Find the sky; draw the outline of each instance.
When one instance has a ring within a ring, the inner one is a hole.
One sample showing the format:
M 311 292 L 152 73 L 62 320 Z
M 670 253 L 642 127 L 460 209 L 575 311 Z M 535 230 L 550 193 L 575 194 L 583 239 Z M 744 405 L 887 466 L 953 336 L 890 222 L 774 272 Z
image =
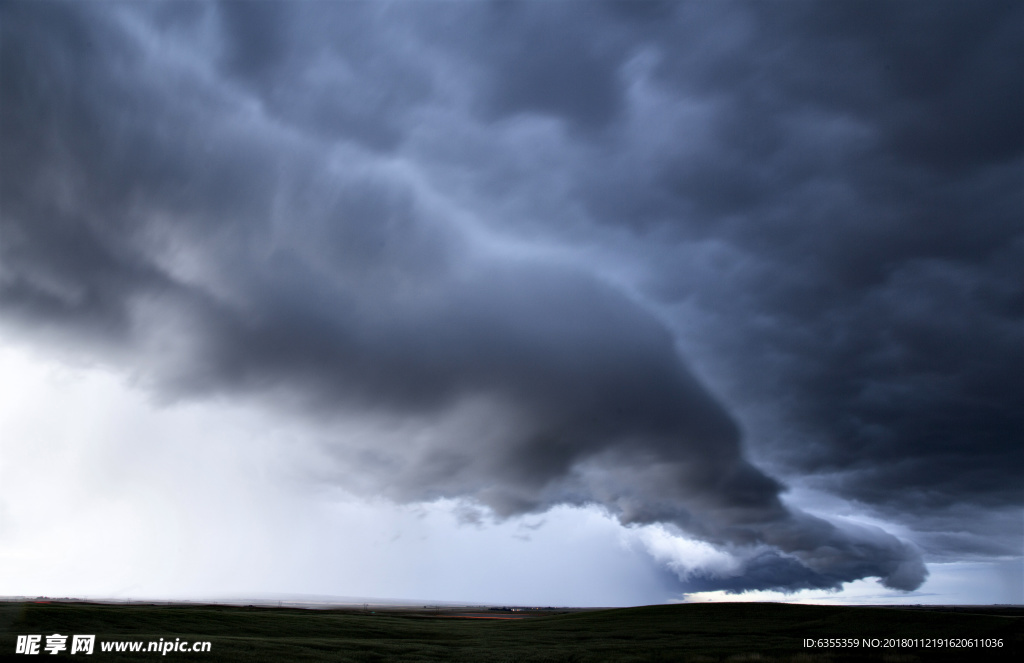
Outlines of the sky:
M 615 606 L 685 601 L 782 600 L 826 603 L 1024 603 L 1024 6 L 1017 2 L 586 2 L 29 2 L 0 3 L 0 595 L 181 598 L 309 595 L 532 605 Z

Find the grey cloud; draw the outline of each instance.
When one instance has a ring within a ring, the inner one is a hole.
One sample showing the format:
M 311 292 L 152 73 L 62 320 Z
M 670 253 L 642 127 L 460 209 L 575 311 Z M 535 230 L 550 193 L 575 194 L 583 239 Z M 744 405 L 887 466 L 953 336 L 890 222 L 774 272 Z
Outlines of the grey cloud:
M 865 86 L 830 99 L 827 73 L 870 47 L 856 30 L 818 70 L 806 53 L 817 47 L 801 4 L 786 21 L 691 5 L 634 15 L 627 7 L 451 7 L 427 17 L 419 6 L 377 10 L 368 4 L 222 5 L 205 8 L 9 4 L 3 9 L 2 226 L 0 301 L 8 327 L 114 361 L 167 398 L 250 397 L 330 426 L 356 411 L 386 421 L 441 422 L 427 435 L 386 445 L 333 441 L 355 484 L 401 501 L 466 496 L 505 516 L 545 510 L 556 504 L 600 504 L 626 524 L 665 522 L 749 557 L 742 577 L 693 579 L 691 585 L 731 589 L 829 587 L 870 575 L 897 589 L 914 589 L 927 574 L 915 548 L 877 529 L 842 527 L 786 507 L 783 484 L 750 462 L 735 419 L 686 368 L 666 320 L 604 278 L 601 265 L 583 266 L 510 248 L 488 234 L 495 219 L 458 220 L 459 193 L 439 190 L 424 151 L 404 150 L 436 111 L 467 125 L 490 122 L 497 141 L 508 117 L 537 115 L 563 118 L 565 143 L 608 158 L 558 161 L 555 172 L 528 169 L 493 199 L 495 211 L 517 196 L 528 210 L 532 179 L 558 175 L 598 236 L 610 224 L 638 234 L 668 224 L 674 242 L 714 236 L 757 264 L 697 293 L 686 291 L 694 266 L 652 264 L 651 292 L 669 306 L 676 296 L 692 297 L 709 334 L 703 348 L 719 354 L 743 388 L 721 379 L 731 403 L 772 402 L 781 383 L 796 394 L 785 406 L 804 447 L 780 432 L 751 431 L 751 443 L 792 474 L 849 471 L 835 489 L 877 505 L 897 505 L 934 487 L 924 511 L 962 500 L 1005 504 L 1020 498 L 1009 479 L 1014 463 L 1020 299 L 1011 189 L 1016 171 L 1008 153 L 988 147 L 937 162 L 899 141 L 905 116 L 870 111 L 889 83 L 870 57 L 851 70 Z M 692 142 L 671 143 L 653 159 L 631 141 L 626 65 L 642 51 L 660 54 L 648 81 L 675 100 L 709 98 Z M 733 46 L 793 43 L 752 72 L 750 52 L 699 51 L 701 33 L 718 26 Z M 217 34 L 206 58 L 186 66 L 172 55 L 204 35 Z M 454 146 L 449 157 L 486 176 L 507 168 Z M 1000 58 L 1008 46 L 995 35 L 963 46 L 974 58 Z M 120 22 L 129 19 L 165 35 L 167 42 L 147 43 Z M 453 75 L 467 73 L 464 97 L 438 97 Z M 468 22 L 470 35 L 454 40 L 440 13 Z M 983 216 L 968 232 L 958 214 L 966 209 Z M 486 427 L 472 417 L 474 406 L 494 415 Z M 975 474 L 951 474 L 968 463 Z
M 235 2 L 222 2 L 217 5 L 224 36 L 223 63 L 229 71 L 246 78 L 257 78 L 267 74 L 289 56 L 290 42 L 287 34 L 292 22 L 291 14 L 285 4 L 267 2 L 252 4 Z
M 927 575 L 924 566 L 913 553 L 909 553 L 898 544 L 893 546 L 872 548 L 860 558 L 845 547 L 828 551 L 834 556 L 849 555 L 842 563 L 819 565 L 819 570 L 797 558 L 770 551 L 761 553 L 743 563 L 740 574 L 725 577 L 708 574 L 695 574 L 680 582 L 686 593 L 717 591 L 739 594 L 750 591 L 763 590 L 789 593 L 806 589 L 840 590 L 843 584 L 868 576 L 883 575 L 883 585 L 892 589 L 908 591 L 918 588 Z M 880 574 L 879 568 L 886 569 Z
M 254 4 L 228 1 L 216 4 L 211 22 L 217 26 L 223 38 L 213 54 L 227 80 L 246 89 L 258 99 L 265 111 L 287 124 L 301 125 L 303 132 L 317 132 L 325 141 L 353 141 L 371 149 L 390 153 L 403 142 L 410 118 L 434 91 L 433 73 L 415 57 L 424 46 L 408 28 L 408 6 L 365 3 L 340 3 L 326 12 L 315 4 L 270 2 Z
M 865 3 L 791 4 L 784 9 L 744 3 L 708 8 L 699 3 L 678 7 L 686 21 L 659 21 L 643 34 L 658 53 L 654 79 L 680 91 L 679 100 L 702 109 L 675 125 L 657 150 L 621 151 L 596 167 L 575 170 L 576 191 L 596 222 L 677 240 L 681 256 L 692 256 L 700 242 L 712 240 L 738 258 L 729 269 L 710 274 L 671 256 L 651 269 L 651 293 L 682 312 L 687 327 L 700 326 L 688 345 L 695 356 L 711 356 L 716 382 L 743 419 L 757 453 L 797 482 L 820 475 L 819 484 L 894 518 L 925 527 L 936 510 L 965 507 L 958 528 L 975 532 L 978 549 L 994 545 L 990 509 L 1019 508 L 1024 365 L 1021 210 L 1024 100 L 1018 74 L 1023 58 L 1024 13 L 1014 3 L 910 3 L 894 7 Z M 1005 551 L 1021 532 L 1018 521 L 996 547 Z M 730 44 L 717 50 L 700 39 L 702 31 Z M 757 418 L 769 406 L 782 421 Z M 930 554 L 947 555 L 932 536 Z
M 558 171 L 594 222 L 677 241 L 681 251 L 651 267 L 651 294 L 684 311 L 686 327 L 700 327 L 687 345 L 695 356 L 712 356 L 716 383 L 743 418 L 756 452 L 798 482 L 810 480 L 894 519 L 929 530 L 935 514 L 954 508 L 959 514 L 955 549 L 1019 550 L 1019 520 L 1001 535 L 990 526 L 998 511 L 1020 507 L 1024 397 L 1024 328 L 1021 215 L 1024 206 L 1024 99 L 1018 73 L 1024 58 L 1024 13 L 1013 3 L 910 3 L 892 7 L 859 3 L 793 3 L 784 10 L 753 3 L 677 4 L 653 17 L 632 14 L 617 30 L 635 30 L 633 47 L 621 53 L 652 52 L 656 62 L 647 84 L 677 89 L 678 115 L 668 108 L 646 131 L 629 125 L 647 118 L 620 113 L 618 136 L 658 134 L 660 142 L 615 143 Z M 683 264 L 709 239 L 741 259 L 720 273 L 704 273 L 708 263 Z M 953 539 L 928 535 L 929 554 L 944 559 Z M 753 413 L 773 407 L 776 419 L 767 423 Z
M 1019 82 L 1024 16 L 1016 3 L 902 3 L 897 7 L 851 3 L 791 3 L 784 9 L 753 3 L 610 4 L 608 14 L 590 10 L 581 21 L 595 41 L 614 36 L 626 43 L 606 69 L 622 72 L 628 58 L 644 52 L 655 62 L 643 81 L 676 103 L 652 118 L 639 114 L 636 99 L 622 100 L 607 134 L 550 170 L 542 170 L 506 195 L 518 203 L 554 180 L 567 183 L 573 205 L 582 205 L 594 223 L 677 242 L 680 250 L 650 267 L 650 294 L 685 312 L 685 325 L 702 330 L 688 344 L 694 356 L 714 358 L 716 383 L 741 413 L 773 407 L 782 422 L 749 421 L 750 444 L 798 481 L 813 475 L 848 497 L 913 523 L 931 511 L 967 503 L 976 509 L 961 525 L 987 538 L 986 509 L 1020 505 L 1021 446 L 1024 362 L 1021 217 L 1024 90 Z M 739 259 L 718 273 L 692 258 L 709 239 Z M 551 209 L 539 205 L 526 211 L 547 220 Z M 566 155 L 583 144 L 579 137 L 565 140 Z
M 526 3 L 496 3 L 483 6 L 484 17 L 473 17 L 482 29 L 472 33 L 472 49 L 484 55 L 485 74 L 483 108 L 487 115 L 499 118 L 521 112 L 547 114 L 567 121 L 570 127 L 589 131 L 606 127 L 621 112 L 624 99 L 623 83 L 620 79 L 618 68 L 629 47 L 615 31 L 615 24 L 604 21 L 604 8 L 597 4 L 574 7 L 560 3 L 533 5 Z

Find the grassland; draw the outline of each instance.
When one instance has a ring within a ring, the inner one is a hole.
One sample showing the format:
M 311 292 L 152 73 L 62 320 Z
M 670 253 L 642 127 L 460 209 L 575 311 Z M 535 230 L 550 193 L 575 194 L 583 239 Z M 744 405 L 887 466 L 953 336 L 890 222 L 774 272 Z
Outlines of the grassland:
M 753 603 L 668 605 L 560 614 L 544 613 L 513 621 L 463 619 L 426 612 L 400 611 L 373 614 L 360 611 L 321 610 L 185 605 L 117 605 L 56 603 L 0 603 L 0 659 L 27 661 L 35 658 L 14 654 L 17 634 L 95 634 L 98 642 L 93 656 L 61 654 L 43 660 L 146 661 L 162 660 L 423 662 L 450 661 L 542 662 L 659 661 L 901 661 L 1019 661 L 1024 650 L 1024 615 L 1011 609 L 998 614 L 860 607 L 834 607 Z M 804 648 L 804 638 L 1002 638 L 1003 647 L 995 649 L 927 649 L 919 647 L 835 649 Z M 99 643 L 117 640 L 160 640 L 211 641 L 211 653 L 101 653 Z

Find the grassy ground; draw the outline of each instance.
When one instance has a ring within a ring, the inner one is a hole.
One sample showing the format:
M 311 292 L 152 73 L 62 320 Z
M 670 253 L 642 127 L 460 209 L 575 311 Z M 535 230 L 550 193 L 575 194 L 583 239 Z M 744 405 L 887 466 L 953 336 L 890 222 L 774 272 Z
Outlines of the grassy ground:
M 18 634 L 61 634 L 96 634 L 96 652 L 85 660 L 135 661 L 172 660 L 237 661 L 398 661 L 407 662 L 462 661 L 532 662 L 669 661 L 901 661 L 1024 660 L 1024 616 L 952 612 L 860 607 L 835 607 L 748 603 L 672 605 L 536 616 L 516 621 L 460 619 L 415 612 L 376 614 L 346 611 L 200 606 L 101 605 L 78 603 L 0 603 L 0 657 L 4 660 L 38 660 L 14 654 Z M 1002 649 L 926 649 L 918 647 L 835 649 L 804 648 L 803 638 L 1001 638 Z M 212 641 L 211 653 L 101 653 L 99 643 L 115 640 L 160 640 Z

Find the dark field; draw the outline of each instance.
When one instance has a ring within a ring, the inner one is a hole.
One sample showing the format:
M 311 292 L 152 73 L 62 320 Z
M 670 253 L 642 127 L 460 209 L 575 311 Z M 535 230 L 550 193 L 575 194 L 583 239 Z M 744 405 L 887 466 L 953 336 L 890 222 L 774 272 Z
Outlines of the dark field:
M 963 607 L 951 610 L 860 607 L 834 607 L 757 603 L 667 605 L 595 611 L 534 612 L 519 620 L 463 619 L 456 610 L 375 612 L 187 605 L 115 605 L 55 602 L 51 603 L 0 603 L 0 660 L 41 660 L 15 653 L 17 635 L 34 634 L 47 635 L 96 634 L 95 654 L 69 656 L 69 650 L 52 657 L 40 648 L 45 659 L 140 661 L 169 660 L 244 661 L 720 661 L 955 661 L 1024 660 L 1024 610 Z M 804 648 L 804 638 L 886 638 L 980 638 L 1002 640 L 1002 648 L 861 647 L 840 649 Z M 160 640 L 211 641 L 211 653 L 101 653 L 101 642 Z

